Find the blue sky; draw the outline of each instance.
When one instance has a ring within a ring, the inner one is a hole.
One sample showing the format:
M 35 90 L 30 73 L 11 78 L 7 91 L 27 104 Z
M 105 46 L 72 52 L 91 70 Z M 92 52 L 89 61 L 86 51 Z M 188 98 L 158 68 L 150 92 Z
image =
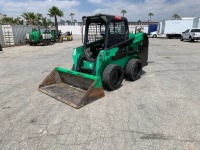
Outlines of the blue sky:
M 75 13 L 74 19 L 81 22 L 81 17 L 85 15 L 93 15 L 97 13 L 100 13 L 116 15 L 122 15 L 120 11 L 124 9 L 128 12 L 125 15 L 129 21 L 136 21 L 140 20 L 145 21 L 149 20 L 148 12 L 152 12 L 154 15 L 151 20 L 158 21 L 168 19 L 172 19 L 173 13 L 178 13 L 182 17 L 200 17 L 200 0 L 0 0 L 0 13 L 5 14 L 10 17 L 18 17 L 24 12 L 30 12 L 41 13 L 45 16 L 47 16 L 48 10 L 51 6 L 56 6 L 64 12 L 64 17 L 60 18 L 63 20 L 70 20 L 70 13 Z

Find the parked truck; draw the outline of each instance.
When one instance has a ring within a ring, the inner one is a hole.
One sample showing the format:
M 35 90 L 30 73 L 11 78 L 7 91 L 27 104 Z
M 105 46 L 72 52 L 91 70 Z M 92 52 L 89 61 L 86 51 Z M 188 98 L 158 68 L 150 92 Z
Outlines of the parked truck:
M 148 36 L 151 32 L 157 31 L 157 24 L 149 24 L 148 27 L 148 34 L 147 32 Z
M 45 46 L 46 45 L 50 45 L 51 43 L 51 42 L 55 41 L 55 30 L 50 30 L 47 28 L 46 27 L 44 31 L 40 30 L 42 29 L 38 27 L 37 29 L 32 29 L 32 31 L 27 35 L 29 36 L 28 39 L 29 45 L 33 45 L 42 44 Z
M 180 41 L 181 39 L 181 41 L 186 40 L 190 40 L 188 41 L 193 42 L 195 40 L 200 40 L 200 29 L 194 28 L 192 29 L 187 29 L 186 31 L 182 32 L 181 37 Z
M 150 37 L 156 38 L 157 37 L 175 38 L 180 38 L 183 31 L 187 30 L 185 29 L 193 28 L 197 28 L 199 24 L 199 19 L 200 17 L 196 17 L 194 18 L 183 18 L 180 20 L 164 20 L 158 23 L 157 31 L 153 32 L 151 32 Z

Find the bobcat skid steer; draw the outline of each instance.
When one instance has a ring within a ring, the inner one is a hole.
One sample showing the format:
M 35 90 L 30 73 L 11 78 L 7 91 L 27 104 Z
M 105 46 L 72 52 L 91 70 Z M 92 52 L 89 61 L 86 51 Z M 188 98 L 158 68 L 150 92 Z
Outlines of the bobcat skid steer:
M 128 22 L 126 18 L 124 17 L 99 14 L 100 15 L 88 16 L 82 17 L 84 25 L 83 41 L 83 45 L 74 49 L 72 55 L 73 60 L 73 64 L 71 69 L 67 69 L 59 67 L 55 68 L 44 80 L 39 86 L 40 91 L 65 103 L 76 108 L 84 107 L 83 106 L 103 97 L 104 95 L 104 89 L 111 90 L 115 90 L 119 88 L 124 78 L 132 81 L 136 80 L 140 78 L 142 72 L 142 68 L 147 65 L 148 53 L 148 44 L 149 46 L 148 36 L 145 34 L 140 32 L 136 34 L 129 34 Z

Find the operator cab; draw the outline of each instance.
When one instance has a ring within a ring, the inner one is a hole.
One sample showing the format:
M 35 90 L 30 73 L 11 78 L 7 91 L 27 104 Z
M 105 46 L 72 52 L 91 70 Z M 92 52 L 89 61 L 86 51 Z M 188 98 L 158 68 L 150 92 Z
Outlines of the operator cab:
M 129 31 L 128 28 L 128 22 L 126 18 L 118 16 L 115 16 L 100 14 L 97 15 L 84 17 L 82 18 L 85 26 L 85 32 L 83 41 L 84 45 L 84 58 L 88 61 L 95 61 L 98 55 L 100 50 L 104 50 L 114 48 L 112 47 L 117 47 L 120 43 L 125 41 L 128 40 Z

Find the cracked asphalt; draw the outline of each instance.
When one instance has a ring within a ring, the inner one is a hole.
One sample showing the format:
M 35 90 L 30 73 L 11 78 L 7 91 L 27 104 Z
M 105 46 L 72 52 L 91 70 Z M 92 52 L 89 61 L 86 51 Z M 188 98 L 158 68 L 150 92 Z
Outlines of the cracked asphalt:
M 117 90 L 112 92 L 105 91 L 105 97 L 87 105 L 80 109 L 75 109 L 38 91 L 38 86 L 47 75 L 57 66 L 71 68 L 72 64 L 72 48 L 81 45 L 80 37 L 71 42 L 57 43 L 51 46 L 34 46 L 32 47 L 28 45 L 4 48 L 0 55 L 0 149 L 3 150 L 200 150 L 200 83 L 200 42 L 188 43 L 190 42 L 182 42 L 177 39 L 150 39 L 149 54 L 149 65 L 143 69 L 143 74 L 141 78 L 135 82 L 123 81 L 123 85 Z

